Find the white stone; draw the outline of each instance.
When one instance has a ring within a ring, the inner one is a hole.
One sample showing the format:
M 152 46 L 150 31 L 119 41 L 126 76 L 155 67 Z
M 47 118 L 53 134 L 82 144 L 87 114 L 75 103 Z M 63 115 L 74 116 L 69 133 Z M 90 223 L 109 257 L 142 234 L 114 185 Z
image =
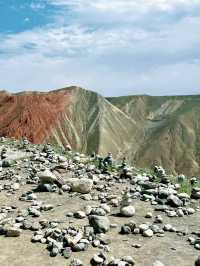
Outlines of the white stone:
M 125 217 L 131 217 L 135 215 L 135 208 L 134 207 L 130 205 L 131 206 L 125 206 L 121 207 L 120 212 L 121 215 Z

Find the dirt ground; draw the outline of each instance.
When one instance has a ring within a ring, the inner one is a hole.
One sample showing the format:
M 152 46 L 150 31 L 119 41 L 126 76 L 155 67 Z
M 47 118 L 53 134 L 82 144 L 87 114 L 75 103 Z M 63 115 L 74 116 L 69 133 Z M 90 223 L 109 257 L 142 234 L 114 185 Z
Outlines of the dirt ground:
M 183 229 L 189 232 L 200 230 L 200 213 L 196 212 L 194 215 L 181 218 L 169 218 L 163 213 L 154 212 L 153 208 L 148 202 L 144 202 L 134 199 L 133 203 L 136 209 L 136 215 L 132 218 L 121 218 L 112 215 L 113 211 L 109 217 L 110 221 L 118 225 L 118 227 L 111 230 L 105 237 L 111 240 L 111 250 L 107 255 L 117 257 L 128 255 L 132 256 L 136 261 L 136 265 L 141 266 L 151 266 L 155 260 L 159 260 L 163 262 L 165 266 L 193 266 L 196 258 L 200 255 L 200 251 L 195 250 L 187 241 L 188 236 L 179 236 L 175 233 L 166 233 L 164 237 L 159 237 L 145 238 L 140 235 L 119 235 L 120 226 L 129 221 L 133 220 L 137 223 L 143 223 L 153 220 L 144 218 L 145 214 L 149 211 L 153 212 L 153 216 L 161 214 L 164 219 L 164 224 L 170 223 L 178 229 Z M 23 231 L 20 237 L 16 238 L 12 238 L 0 237 L 0 266 L 53 266 L 57 265 L 61 266 L 65 266 L 69 265 L 70 261 L 58 256 L 54 258 L 50 257 L 45 245 L 39 243 L 35 244 L 30 242 L 33 232 L 27 231 Z M 49 220 L 58 220 L 63 222 L 61 226 L 72 224 L 80 226 L 88 224 L 87 218 L 81 220 L 72 218 L 67 218 L 65 214 L 71 211 L 74 212 L 79 210 L 83 210 L 86 205 L 98 206 L 98 203 L 94 201 L 84 201 L 77 196 L 72 198 L 69 194 L 59 195 L 56 193 L 37 193 L 38 199 L 48 203 L 53 204 L 54 208 L 53 210 L 43 213 L 40 218 L 32 218 L 38 220 L 45 218 Z M 33 187 L 27 185 L 20 187 L 19 191 L 13 196 L 7 196 L 4 191 L 0 193 L 0 206 L 7 205 L 15 205 L 20 209 L 30 206 L 30 203 L 18 201 L 18 197 L 24 192 L 29 190 Z M 85 265 L 90 265 L 89 262 L 93 254 L 98 253 L 99 249 L 91 247 L 85 252 L 73 253 L 73 257 L 81 259 Z M 142 245 L 141 249 L 136 249 L 130 245 L 138 243 Z M 115 213 L 117 211 L 113 209 Z

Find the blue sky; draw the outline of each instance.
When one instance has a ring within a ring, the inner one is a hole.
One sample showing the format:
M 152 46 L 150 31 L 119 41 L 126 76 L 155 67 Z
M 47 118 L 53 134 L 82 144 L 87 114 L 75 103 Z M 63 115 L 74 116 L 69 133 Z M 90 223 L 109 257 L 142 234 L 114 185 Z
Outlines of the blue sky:
M 14 92 L 25 90 L 40 90 L 44 91 L 72 85 L 78 85 L 98 92 L 106 96 L 113 96 L 135 94 L 167 95 L 172 94 L 200 94 L 200 0 L 85 0 L 0 0 L 0 88 Z

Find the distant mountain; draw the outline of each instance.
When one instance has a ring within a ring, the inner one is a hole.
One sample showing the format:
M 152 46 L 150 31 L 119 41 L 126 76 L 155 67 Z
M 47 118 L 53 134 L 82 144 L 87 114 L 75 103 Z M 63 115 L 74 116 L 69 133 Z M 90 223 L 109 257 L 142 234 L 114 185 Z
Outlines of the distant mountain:
M 88 91 L 78 87 L 71 87 L 45 93 L 35 92 L 24 92 L 17 94 L 11 94 L 4 91 L 0 92 L 0 136 L 5 136 L 19 138 L 26 137 L 34 143 L 39 143 L 50 142 L 62 146 L 69 144 L 78 151 L 86 153 L 90 153 L 94 151 L 101 154 L 105 154 L 111 152 L 118 158 L 125 156 L 132 162 L 142 167 L 149 167 L 153 164 L 157 164 L 162 165 L 171 172 L 181 173 L 183 172 L 191 176 L 200 174 L 200 96 L 191 96 L 155 97 L 143 95 L 139 96 L 129 96 L 113 98 L 105 98 L 94 92 Z
M 133 96 L 128 97 L 110 98 L 108 100 L 137 122 L 136 123 L 140 132 L 139 145 L 138 149 L 134 149 L 135 144 L 134 140 L 127 151 L 128 157 L 138 165 L 142 167 L 146 167 L 155 164 L 163 165 L 167 169 L 174 173 L 185 173 L 189 175 L 193 175 L 200 174 L 200 96 L 177 96 L 169 97 Z

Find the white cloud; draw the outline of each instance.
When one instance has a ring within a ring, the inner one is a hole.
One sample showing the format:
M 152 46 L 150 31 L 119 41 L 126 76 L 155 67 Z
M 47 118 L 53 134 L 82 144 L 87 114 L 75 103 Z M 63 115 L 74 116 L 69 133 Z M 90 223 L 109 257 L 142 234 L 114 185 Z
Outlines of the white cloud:
M 79 10 L 79 11 L 90 8 L 95 9 L 102 12 L 113 11 L 118 13 L 131 12 L 135 10 L 140 10 L 143 12 L 145 12 L 153 9 L 157 9 L 163 11 L 167 11 L 172 10 L 176 8 L 188 8 L 194 6 L 198 6 L 200 5 L 199 0 L 108 0 L 94 0 L 96 1 L 90 0 L 49 0 L 50 3 L 57 5 L 70 6 L 75 8 Z
M 66 26 L 50 28 L 41 28 L 16 34 L 7 35 L 2 37 L 0 44 L 0 50 L 4 51 L 4 53 L 23 53 L 27 51 L 34 50 L 42 54 L 62 56 L 64 54 L 72 56 L 82 53 L 95 53 L 96 55 L 103 52 L 128 47 L 132 46 L 133 42 L 141 41 L 148 38 L 150 34 L 142 30 L 135 28 L 123 28 L 101 29 L 94 30 L 76 25 Z
M 0 88 L 13 90 L 30 89 L 51 89 L 73 84 L 96 90 L 106 95 L 131 94 L 135 93 L 164 94 L 182 93 L 191 92 L 200 85 L 200 79 L 198 74 L 200 69 L 199 54 L 200 38 L 200 16 L 193 16 L 192 8 L 200 6 L 199 0 L 121 0 L 46 0 L 60 6 L 62 12 L 58 14 L 57 20 L 53 24 L 14 34 L 0 35 L 0 62 L 1 66 L 0 73 Z M 188 11 L 168 23 L 168 14 L 178 11 Z M 156 16 L 154 12 L 167 14 L 164 20 L 160 20 L 160 16 Z M 37 5 L 31 7 L 37 9 L 43 8 Z M 111 23 L 105 25 L 104 19 Z M 152 29 L 149 22 L 154 23 Z M 72 17 L 67 16 L 71 11 Z M 61 7 L 68 7 L 67 11 Z M 132 22 L 139 19 L 139 23 Z M 12 81 L 9 77 L 12 72 Z M 61 21 L 59 16 L 63 17 Z
M 144 93 L 153 95 L 172 94 L 184 94 L 199 93 L 200 75 L 200 62 L 182 63 L 165 65 L 151 68 L 147 71 L 135 72 L 133 68 L 123 69 L 115 69 L 112 67 L 96 63 L 92 58 L 81 58 L 78 60 L 74 58 L 61 59 L 55 58 L 49 58 L 35 54 L 31 54 L 27 55 L 22 55 L 13 57 L 9 59 L 0 59 L 1 68 L 0 69 L 0 74 L 1 78 L 0 85 L 0 89 L 10 89 L 11 91 L 32 90 L 46 90 L 60 88 L 67 86 L 74 85 L 82 86 L 89 89 L 98 91 L 98 92 L 107 96 L 131 94 L 140 94 Z M 12 79 L 9 78 L 12 74 Z

